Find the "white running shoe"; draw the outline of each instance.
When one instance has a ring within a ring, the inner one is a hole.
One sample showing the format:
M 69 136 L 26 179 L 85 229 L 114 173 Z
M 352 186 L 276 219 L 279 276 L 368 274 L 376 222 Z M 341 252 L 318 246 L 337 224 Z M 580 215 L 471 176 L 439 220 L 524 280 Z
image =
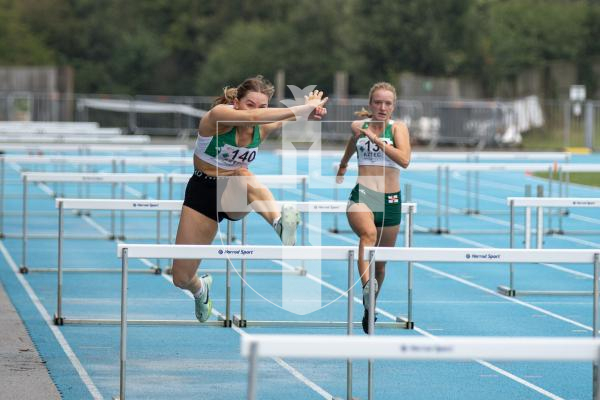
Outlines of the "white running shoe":
M 299 213 L 297 209 L 294 205 L 288 204 L 283 204 L 281 212 L 281 216 L 274 228 L 276 232 L 279 236 L 281 240 L 283 245 L 287 246 L 291 246 L 295 245 L 296 239 L 296 235 L 297 227 L 300 221 Z
M 208 274 L 204 274 L 199 279 L 203 280 L 204 287 L 205 289 L 203 294 L 198 298 L 194 298 L 195 304 L 195 311 L 196 317 L 199 322 L 205 322 L 209 319 L 212 309 L 212 301 L 210 297 L 210 291 L 212 284 L 212 277 Z

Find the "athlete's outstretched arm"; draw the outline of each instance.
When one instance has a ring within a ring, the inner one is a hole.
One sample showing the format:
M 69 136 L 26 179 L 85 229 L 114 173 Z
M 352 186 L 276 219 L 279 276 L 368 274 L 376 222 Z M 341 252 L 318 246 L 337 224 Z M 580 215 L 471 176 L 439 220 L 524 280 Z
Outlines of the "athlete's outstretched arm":
M 315 109 L 323 107 L 329 98 L 322 99 L 322 91 L 316 96 L 306 97 L 306 102 L 304 105 L 282 108 L 262 108 L 238 110 L 226 105 L 218 105 L 213 108 L 204 116 L 202 124 L 206 123 L 210 126 L 214 126 L 217 122 L 229 126 L 242 126 L 250 123 L 254 125 L 271 123 L 288 119 L 294 119 L 298 116 L 309 116 Z

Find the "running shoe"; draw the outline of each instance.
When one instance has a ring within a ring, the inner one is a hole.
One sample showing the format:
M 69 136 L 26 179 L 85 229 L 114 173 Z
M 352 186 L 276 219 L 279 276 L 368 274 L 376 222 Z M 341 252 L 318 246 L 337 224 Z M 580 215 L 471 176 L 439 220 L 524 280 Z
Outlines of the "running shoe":
M 207 274 L 200 276 L 200 278 L 203 282 L 205 290 L 203 294 L 199 297 L 195 299 L 195 310 L 196 316 L 199 322 L 205 322 L 209 319 L 212 309 L 212 301 L 210 298 L 210 289 L 212 285 L 212 277 Z
M 294 205 L 288 204 L 283 204 L 281 212 L 281 216 L 279 220 L 275 226 L 275 231 L 279 236 L 281 240 L 283 245 L 287 246 L 291 246 L 295 245 L 296 239 L 296 235 L 297 227 L 300 221 L 299 213 L 297 209 Z
M 365 334 L 369 334 L 368 329 L 369 328 L 368 326 L 369 316 L 368 309 L 365 309 L 364 312 L 362 320 L 362 327 Z M 378 318 L 378 313 L 375 313 L 374 323 L 375 322 L 376 322 Z
M 363 305 L 365 309 L 362 320 L 362 325 L 364 333 L 368 334 L 368 328 L 369 312 L 368 314 L 369 306 L 369 288 L 370 286 L 368 281 L 363 288 Z M 375 293 L 377 296 L 378 290 L 378 283 L 375 279 Z M 374 321 L 377 321 L 377 313 L 375 313 L 375 317 Z

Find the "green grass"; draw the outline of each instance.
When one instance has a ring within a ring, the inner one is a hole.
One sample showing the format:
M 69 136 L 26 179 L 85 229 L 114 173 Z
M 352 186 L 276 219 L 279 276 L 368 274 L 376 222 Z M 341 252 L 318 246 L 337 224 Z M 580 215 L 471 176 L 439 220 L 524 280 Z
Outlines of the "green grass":
M 522 136 L 523 140 L 520 147 L 525 150 L 543 150 L 564 151 L 565 144 L 562 130 L 556 128 L 554 129 L 539 128 L 523 133 Z M 571 147 L 580 147 L 584 146 L 584 136 L 582 130 L 571 129 L 568 146 Z
M 578 184 L 600 187 L 600 173 L 588 172 L 570 172 L 570 182 Z M 546 179 L 548 178 L 549 174 L 544 172 L 538 172 L 533 174 L 535 176 Z M 553 179 L 558 181 L 558 174 L 553 172 Z

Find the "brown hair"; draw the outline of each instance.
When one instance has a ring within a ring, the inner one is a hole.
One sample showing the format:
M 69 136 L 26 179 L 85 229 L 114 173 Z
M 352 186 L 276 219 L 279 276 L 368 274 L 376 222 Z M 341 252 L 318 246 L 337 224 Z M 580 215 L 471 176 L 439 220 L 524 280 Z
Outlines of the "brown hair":
M 394 96 L 394 100 L 396 100 L 396 90 L 394 86 L 387 82 L 376 82 L 371 88 L 369 92 L 369 104 L 371 103 L 373 94 L 378 90 L 386 90 L 392 92 Z M 362 110 L 353 113 L 359 117 L 363 118 L 367 117 L 368 118 L 372 117 L 371 112 L 363 107 Z
M 235 99 L 239 100 L 245 97 L 250 92 L 256 92 L 265 94 L 270 99 L 274 93 L 274 88 L 272 84 L 260 74 L 254 77 L 248 78 L 236 87 L 225 87 L 223 90 L 223 95 L 217 97 L 213 103 L 212 107 L 222 104 L 232 104 Z

